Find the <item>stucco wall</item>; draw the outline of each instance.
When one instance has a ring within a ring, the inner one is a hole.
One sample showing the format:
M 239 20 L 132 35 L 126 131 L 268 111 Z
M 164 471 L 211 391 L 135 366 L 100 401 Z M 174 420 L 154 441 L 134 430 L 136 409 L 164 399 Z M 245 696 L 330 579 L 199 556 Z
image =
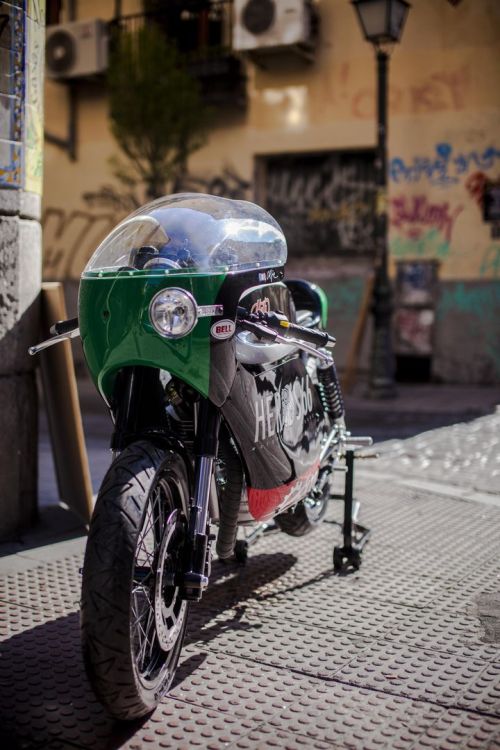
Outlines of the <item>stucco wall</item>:
M 390 68 L 389 185 L 390 242 L 391 260 L 433 258 L 440 261 L 440 278 L 449 288 L 481 290 L 479 326 L 488 328 L 488 341 L 500 334 L 494 306 L 500 275 L 500 240 L 492 237 L 491 227 L 482 220 L 479 189 L 485 179 L 500 179 L 500 4 L 495 0 L 463 0 L 456 8 L 444 0 L 420 0 L 412 5 L 401 44 L 394 49 Z M 268 66 L 267 70 L 248 64 L 248 106 L 246 111 L 219 110 L 207 144 L 191 158 L 186 186 L 200 190 L 223 190 L 234 198 L 255 196 L 255 157 L 271 154 L 374 147 L 375 139 L 375 66 L 372 48 L 363 41 L 351 4 L 345 0 L 323 0 L 317 4 L 321 15 L 321 39 L 313 65 Z M 45 221 L 45 276 L 76 279 L 99 239 L 144 196 L 128 194 L 112 177 L 108 159 L 119 151 L 109 135 L 104 86 L 80 86 L 78 162 L 70 163 L 67 156 L 52 146 L 46 146 Z M 466 358 L 480 361 L 455 338 L 459 307 L 452 313 L 451 301 L 437 319 L 436 345 L 441 347 L 436 363 L 438 376 L 460 380 L 500 379 L 500 364 L 487 354 L 489 365 L 459 367 Z M 63 134 L 67 104 L 65 88 L 49 81 L 46 88 L 47 129 Z M 79 17 L 112 15 L 112 2 L 79 2 Z M 346 276 L 345 265 L 330 258 L 321 261 L 321 277 L 335 280 Z M 129 0 L 124 12 L 132 12 L 138 5 Z M 355 266 L 348 273 L 360 277 Z

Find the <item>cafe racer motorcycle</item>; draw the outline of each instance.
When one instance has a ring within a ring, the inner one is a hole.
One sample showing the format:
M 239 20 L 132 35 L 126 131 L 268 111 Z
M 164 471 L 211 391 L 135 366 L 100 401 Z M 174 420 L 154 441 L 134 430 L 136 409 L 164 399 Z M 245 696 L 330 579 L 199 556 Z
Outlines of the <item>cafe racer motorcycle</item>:
M 81 622 L 84 661 L 92 688 L 112 716 L 132 720 L 153 710 L 172 681 L 180 654 L 190 603 L 198 601 L 209 583 L 212 544 L 220 560 L 245 560 L 248 540 L 271 521 L 286 534 L 302 536 L 321 523 L 331 496 L 334 470 L 347 470 L 342 460 L 351 439 L 345 429 L 343 401 L 331 351 L 334 340 L 325 330 L 328 303 L 321 289 L 307 281 L 283 279 L 288 247 L 279 225 L 267 212 L 253 203 L 200 194 L 177 194 L 149 203 L 122 221 L 101 243 L 81 274 L 78 319 L 57 323 L 52 337 L 31 352 L 80 333 L 88 369 L 115 423 L 111 444 L 114 458 L 101 484 L 91 521 L 83 568 Z M 356 568 L 360 557 L 347 533 L 347 548 L 336 548 L 335 568 L 340 568 L 345 553 Z

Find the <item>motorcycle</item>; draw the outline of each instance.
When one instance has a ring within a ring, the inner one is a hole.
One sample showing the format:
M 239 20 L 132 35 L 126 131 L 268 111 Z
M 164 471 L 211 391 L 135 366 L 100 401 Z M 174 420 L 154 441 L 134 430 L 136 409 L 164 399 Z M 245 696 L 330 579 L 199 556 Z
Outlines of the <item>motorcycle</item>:
M 357 567 L 369 532 L 354 522 L 352 491 L 354 445 L 371 445 L 370 438 L 353 439 L 345 428 L 342 394 L 331 350 L 336 340 L 326 331 L 327 299 L 321 288 L 304 280 L 284 280 L 287 245 L 278 223 L 263 209 L 253 203 L 200 194 L 175 194 L 147 204 L 123 220 L 101 243 L 82 272 L 77 319 L 56 323 L 51 339 L 30 350 L 32 354 L 58 341 L 79 335 L 92 379 L 109 408 L 114 424 L 111 446 L 114 458 L 103 480 L 90 524 L 82 575 L 81 628 L 85 668 L 96 695 L 113 717 L 133 720 L 152 711 L 171 684 L 179 659 L 191 602 L 198 602 L 209 584 L 212 544 L 219 559 L 245 562 L 249 546 L 271 523 L 292 537 L 307 534 L 321 523 L 332 495 L 335 471 L 346 472 L 344 546 L 334 548 L 334 568 Z

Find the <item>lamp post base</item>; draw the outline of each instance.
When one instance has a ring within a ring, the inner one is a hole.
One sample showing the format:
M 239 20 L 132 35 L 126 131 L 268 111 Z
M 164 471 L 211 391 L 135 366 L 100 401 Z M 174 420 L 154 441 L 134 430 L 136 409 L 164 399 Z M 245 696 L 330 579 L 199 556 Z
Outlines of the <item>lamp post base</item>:
M 374 328 L 372 346 L 371 363 L 367 397 L 375 399 L 389 399 L 397 396 L 397 390 L 394 378 L 395 366 L 392 344 L 392 330 L 391 323 L 393 307 L 392 302 L 392 293 L 389 279 L 384 267 L 378 269 L 373 292 L 373 303 L 372 308 L 374 320 Z

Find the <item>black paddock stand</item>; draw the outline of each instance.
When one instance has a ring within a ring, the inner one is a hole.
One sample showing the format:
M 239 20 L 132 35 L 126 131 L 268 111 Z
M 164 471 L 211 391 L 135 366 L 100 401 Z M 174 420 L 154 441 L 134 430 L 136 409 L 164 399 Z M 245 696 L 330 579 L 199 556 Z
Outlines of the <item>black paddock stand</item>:
M 361 553 L 370 536 L 370 530 L 356 522 L 353 517 L 353 496 L 355 451 L 349 448 L 346 452 L 346 470 L 344 496 L 343 546 L 334 546 L 333 557 L 334 572 L 340 574 L 358 570 L 361 564 Z

